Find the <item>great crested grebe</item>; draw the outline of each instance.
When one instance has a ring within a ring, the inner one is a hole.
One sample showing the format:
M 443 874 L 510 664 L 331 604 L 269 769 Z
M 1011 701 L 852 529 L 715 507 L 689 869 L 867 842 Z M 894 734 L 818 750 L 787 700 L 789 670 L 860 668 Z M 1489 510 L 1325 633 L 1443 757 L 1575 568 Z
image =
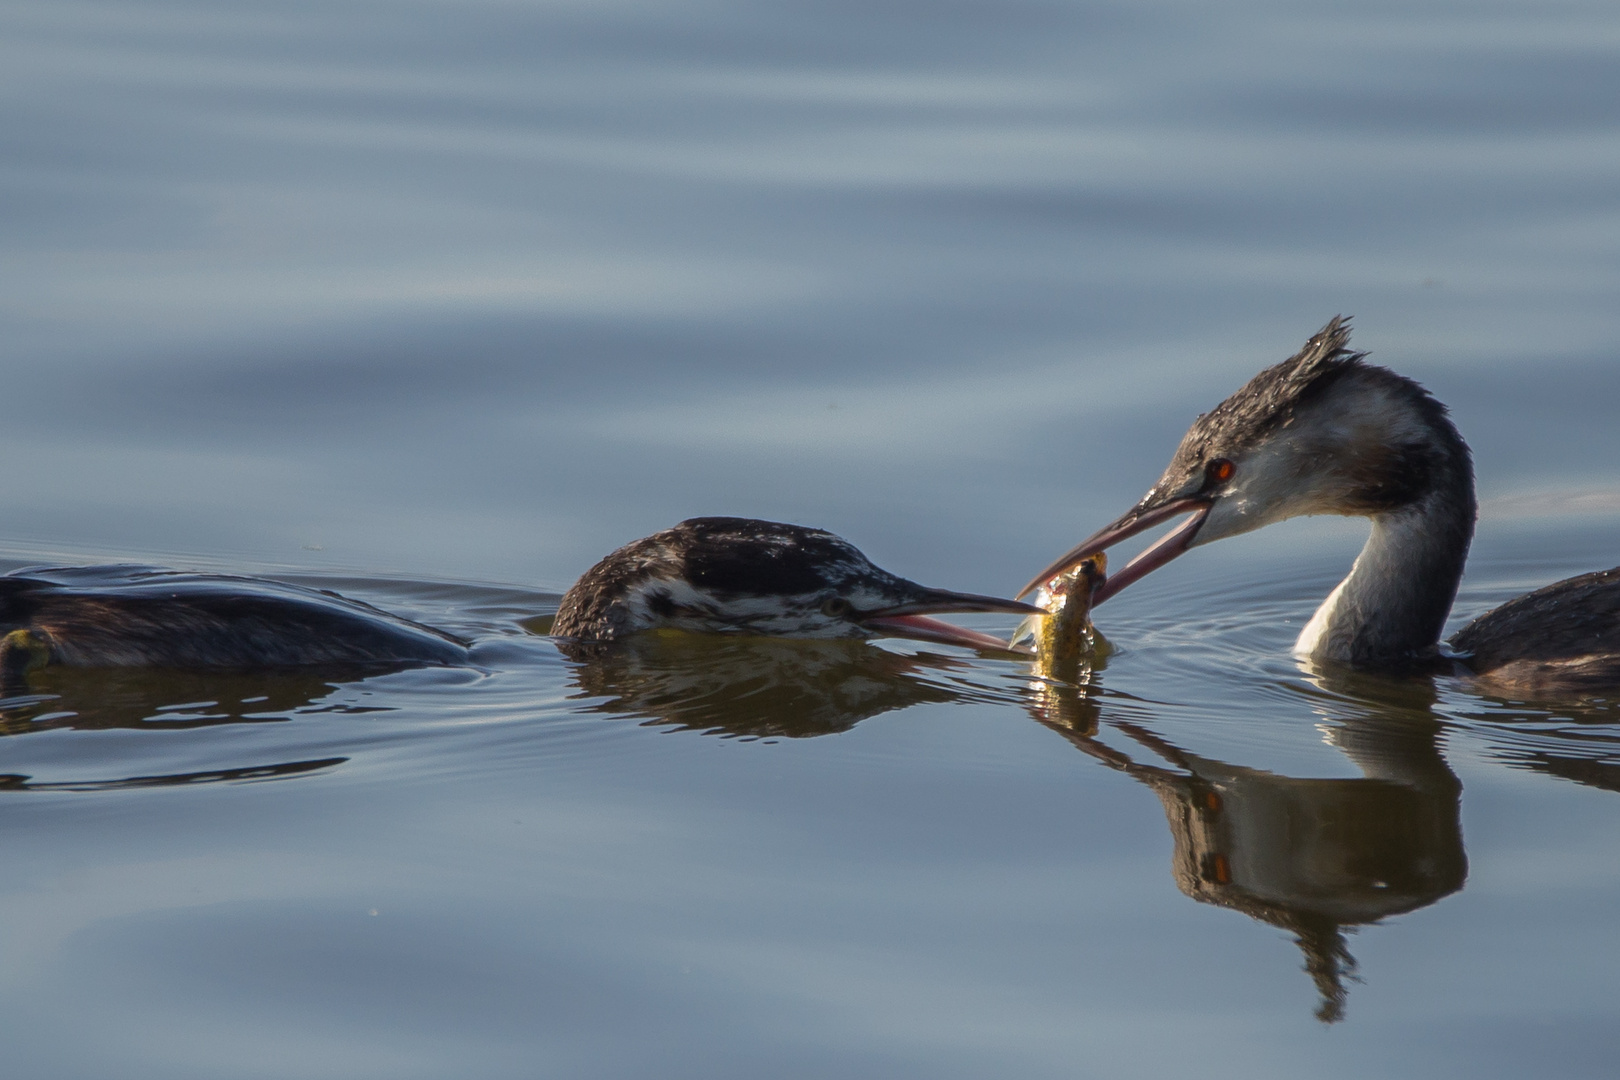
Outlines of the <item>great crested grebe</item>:
M 1470 452 L 1440 403 L 1414 381 L 1372 364 L 1348 348 L 1349 321 L 1336 316 L 1292 358 L 1258 373 L 1245 386 L 1193 423 L 1160 479 L 1134 507 L 1060 558 L 1026 587 L 1022 596 L 1096 552 L 1180 515 L 1192 516 L 1112 576 L 1093 597 L 1100 603 L 1191 548 L 1297 516 L 1321 513 L 1371 518 L 1371 535 L 1350 572 L 1310 619 L 1294 647 L 1298 656 L 1368 669 L 1397 670 L 1458 665 L 1507 692 L 1561 691 L 1620 684 L 1620 568 L 1568 579 L 1510 602 L 1472 621 L 1443 648 L 1439 637 L 1457 591 L 1474 528 L 1476 505 Z
M 185 669 L 227 669 L 468 664 L 470 642 L 337 594 L 274 581 L 218 574 L 185 573 L 134 565 L 28 569 L 0 577 L 0 677 L 13 680 L 44 666 L 111 668 L 158 667 Z
M 144 567 L 33 568 L 0 577 L 0 678 L 14 681 L 41 667 L 157 667 L 186 669 L 462 665 L 473 662 L 472 642 L 333 593 L 257 578 L 177 572 Z M 578 641 L 608 641 L 645 629 L 823 638 L 900 636 L 983 649 L 1005 649 L 1000 639 L 924 617 L 935 612 L 1000 612 L 1027 614 L 1041 610 L 1019 601 L 925 588 L 877 568 L 849 543 L 821 530 L 747 519 L 701 517 L 625 546 L 598 563 L 563 597 L 553 634 Z
M 891 636 L 1006 651 L 1002 640 L 926 617 L 943 612 L 995 612 L 1041 615 L 1041 609 L 1014 600 L 928 588 L 881 570 L 847 541 L 819 529 L 753 519 L 709 517 L 692 519 L 617 549 L 585 573 L 563 598 L 551 630 L 555 637 L 604 642 L 651 628 L 704 633 L 733 633 L 808 638 L 867 638 Z

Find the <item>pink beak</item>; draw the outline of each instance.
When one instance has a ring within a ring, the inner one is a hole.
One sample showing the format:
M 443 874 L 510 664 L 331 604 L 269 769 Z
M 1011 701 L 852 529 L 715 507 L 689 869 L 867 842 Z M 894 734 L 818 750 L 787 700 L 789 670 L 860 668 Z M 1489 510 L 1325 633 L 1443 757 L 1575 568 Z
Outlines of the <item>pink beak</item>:
M 923 591 L 914 601 L 859 617 L 862 626 L 893 636 L 983 650 L 1008 651 L 1008 643 L 993 636 L 927 617 L 927 613 L 983 611 L 1026 615 L 1043 613 L 1040 608 L 1014 600 L 971 594 L 929 589 Z

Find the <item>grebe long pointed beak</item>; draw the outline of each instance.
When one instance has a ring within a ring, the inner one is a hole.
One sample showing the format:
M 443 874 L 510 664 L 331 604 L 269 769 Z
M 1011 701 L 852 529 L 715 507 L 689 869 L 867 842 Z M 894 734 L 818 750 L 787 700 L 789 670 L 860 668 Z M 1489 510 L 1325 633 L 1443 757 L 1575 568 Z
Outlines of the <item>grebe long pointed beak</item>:
M 1192 514 L 1186 521 L 1110 576 L 1093 595 L 1092 606 L 1100 604 L 1146 574 L 1166 564 L 1187 550 L 1213 505 L 1213 500 L 1205 495 L 1177 497 L 1155 507 L 1146 500 L 1072 549 L 1037 576 L 1018 593 L 1019 598 L 1028 595 L 1053 578 L 1072 569 L 1085 559 L 1129 538 L 1182 514 Z
M 856 616 L 863 625 L 891 636 L 978 649 L 1008 651 L 1008 643 L 999 638 L 925 616 L 936 613 L 975 612 L 997 612 L 1026 615 L 1044 613 L 1038 607 L 1016 600 L 936 589 L 921 589 L 915 598 L 904 603 Z

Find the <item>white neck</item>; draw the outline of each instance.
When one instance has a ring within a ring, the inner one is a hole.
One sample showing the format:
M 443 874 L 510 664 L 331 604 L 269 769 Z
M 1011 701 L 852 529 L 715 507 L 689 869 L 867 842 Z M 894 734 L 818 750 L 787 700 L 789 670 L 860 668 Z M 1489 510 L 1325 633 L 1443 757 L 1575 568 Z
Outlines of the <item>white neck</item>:
M 1411 506 L 1373 517 L 1371 534 L 1348 576 L 1328 596 L 1301 633 L 1293 649 L 1297 656 L 1367 667 L 1397 667 L 1432 657 L 1460 581 L 1473 528 L 1474 506 L 1472 498 L 1449 498 L 1442 494 L 1433 494 Z

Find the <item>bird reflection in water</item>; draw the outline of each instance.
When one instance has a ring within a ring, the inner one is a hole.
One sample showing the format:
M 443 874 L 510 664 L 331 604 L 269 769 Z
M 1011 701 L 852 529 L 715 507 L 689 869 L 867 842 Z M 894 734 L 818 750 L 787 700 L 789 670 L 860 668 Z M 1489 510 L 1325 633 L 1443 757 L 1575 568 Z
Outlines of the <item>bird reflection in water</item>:
M 1105 726 L 1153 753 L 1158 762 L 1142 762 L 1101 740 L 1104 700 L 1098 681 L 1109 651 L 1103 640 L 1080 662 L 1055 666 L 1035 663 L 1023 687 L 1000 689 L 984 680 L 984 663 L 925 654 L 901 655 L 861 642 L 694 635 L 669 632 L 608 643 L 561 645 L 576 665 L 572 680 L 596 712 L 643 717 L 650 724 L 743 737 L 806 737 L 844 732 L 871 716 L 921 703 L 1020 700 L 1030 715 L 1106 765 L 1143 782 L 1161 798 L 1174 840 L 1173 878 L 1180 889 L 1195 900 L 1233 909 L 1294 934 L 1320 996 L 1317 1017 L 1331 1023 L 1344 1015 L 1347 982 L 1356 970 L 1345 936 L 1355 928 L 1432 904 L 1461 888 L 1468 873 L 1459 821 L 1460 783 L 1440 754 L 1432 683 L 1383 679 L 1374 698 L 1366 686 L 1330 686 L 1315 703 L 1335 746 L 1361 768 L 1360 779 L 1295 778 L 1193 754 L 1133 722 L 1111 719 Z
M 37 782 L 23 774 L 0 774 L 0 791 L 67 792 L 86 792 L 181 786 L 226 782 L 254 782 L 278 779 L 324 770 L 346 762 L 348 757 L 330 757 L 269 765 L 129 777 L 116 779 Z
M 344 683 L 380 673 L 374 666 L 363 670 L 299 668 L 234 671 L 193 671 L 150 668 L 47 668 L 28 674 L 26 682 L 5 681 L 5 697 L 0 699 L 0 734 L 10 735 L 56 728 L 89 729 L 135 728 L 145 730 L 196 728 L 220 724 L 280 722 L 297 713 L 305 713 Z M 318 711 L 366 712 L 368 707 L 334 702 Z
M 1099 739 L 1096 714 L 1083 688 L 1052 688 L 1073 698 L 1064 715 L 1040 698 L 1029 706 L 1031 714 L 1097 760 L 1144 783 L 1160 797 L 1175 845 L 1171 872 L 1179 889 L 1194 900 L 1236 910 L 1293 934 L 1320 997 L 1316 1017 L 1329 1024 L 1343 1018 L 1349 981 L 1357 967 L 1345 938 L 1355 928 L 1432 904 L 1462 887 L 1468 871 L 1459 820 L 1461 784 L 1439 752 L 1440 723 L 1429 710 L 1433 688 L 1408 683 L 1380 701 L 1338 702 L 1339 708 L 1318 708 L 1329 740 L 1362 770 L 1359 778 L 1296 778 L 1194 754 L 1133 722 L 1114 720 L 1106 725 L 1149 751 L 1164 764 L 1143 762 Z
M 1012 702 L 1016 693 L 972 681 L 976 665 L 968 660 L 926 653 L 900 654 L 856 639 L 819 640 L 689 634 L 668 630 L 606 643 L 559 642 L 559 648 L 577 664 L 572 678 L 582 697 L 603 699 L 590 706 L 591 711 L 644 718 L 649 724 L 747 738 L 802 738 L 846 732 L 864 719 L 917 704 L 970 700 Z
M 310 712 L 368 712 L 371 708 L 339 701 L 322 704 L 343 683 L 378 670 L 277 669 L 256 671 L 189 671 L 148 668 L 47 668 L 5 680 L 0 705 L 0 737 L 58 729 L 83 730 L 181 730 L 228 724 L 281 722 Z M 86 791 L 270 780 L 321 771 L 345 762 L 347 757 L 326 758 L 240 765 L 217 769 L 153 775 L 40 782 L 21 774 L 0 774 L 0 791 Z
M 1452 710 L 1453 714 L 1479 725 L 1479 729 L 1490 732 L 1487 755 L 1511 768 L 1526 770 L 1613 792 L 1620 792 L 1620 700 L 1589 697 L 1578 701 L 1528 701 L 1499 698 L 1482 698 L 1476 707 Z

